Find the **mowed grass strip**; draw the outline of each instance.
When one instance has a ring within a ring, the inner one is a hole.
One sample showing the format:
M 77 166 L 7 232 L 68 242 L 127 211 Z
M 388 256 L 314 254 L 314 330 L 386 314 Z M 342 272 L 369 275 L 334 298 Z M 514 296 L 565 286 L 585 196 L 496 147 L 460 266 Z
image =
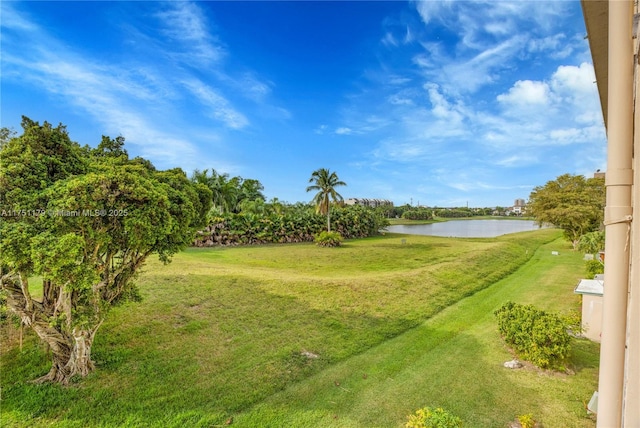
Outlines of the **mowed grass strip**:
M 33 385 L 26 382 L 47 370 L 47 357 L 33 337 L 27 338 L 23 351 L 2 344 L 2 423 L 8 426 L 210 426 L 224 423 L 231 416 L 246 426 L 268 426 L 253 419 L 259 413 L 242 414 L 280 391 L 288 392 L 322 376 L 355 356 L 368 354 L 390 339 L 422 323 L 441 310 L 511 274 L 531 258 L 538 247 L 559 237 L 558 231 L 544 230 L 492 239 L 456 239 L 393 235 L 348 242 L 341 249 L 319 248 L 309 244 L 215 249 L 191 249 L 177 256 L 169 266 L 151 261 L 139 279 L 144 302 L 127 304 L 114 310 L 99 332 L 93 349 L 98 370 L 75 386 L 64 388 L 53 385 Z M 328 417 L 341 409 L 312 404 L 302 396 L 291 403 L 264 408 L 274 415 L 270 426 L 314 426 L 316 417 L 330 426 L 336 422 Z M 396 426 L 404 419 L 408 402 L 421 406 L 423 394 L 418 390 L 410 394 L 413 400 L 403 399 L 405 407 L 380 411 L 386 416 L 372 425 L 370 420 L 345 415 L 343 421 L 353 420 L 353 426 Z M 399 373 L 411 361 L 401 358 L 391 364 Z M 421 347 L 413 344 L 402 354 L 423 354 Z M 476 348 L 461 345 L 458 351 L 465 355 Z M 446 339 L 448 328 L 432 337 Z M 374 404 L 382 398 L 375 392 L 369 401 Z M 322 398 L 322 389 L 307 394 Z M 500 414 L 499 408 L 485 413 Z
M 449 307 L 420 325 L 363 353 L 338 364 L 273 396 L 235 418 L 237 426 L 250 427 L 312 426 L 317 427 L 401 427 L 406 421 L 406 416 L 425 406 L 446 408 L 463 419 L 466 427 L 505 427 L 519 415 L 531 413 L 546 427 L 595 427 L 594 419 L 588 416 L 585 407 L 597 385 L 599 345 L 587 340 L 574 340 L 570 366 L 574 374 L 543 371 L 530 366 L 519 370 L 504 369 L 502 363 L 511 359 L 512 355 L 499 337 L 493 311 L 509 300 L 564 313 L 579 308 L 579 297 L 572 293 L 584 267 L 579 254 L 571 252 L 568 244 L 560 239 L 542 246 L 528 263 L 516 272 L 493 285 Z M 553 256 L 552 251 L 559 251 L 561 255 Z

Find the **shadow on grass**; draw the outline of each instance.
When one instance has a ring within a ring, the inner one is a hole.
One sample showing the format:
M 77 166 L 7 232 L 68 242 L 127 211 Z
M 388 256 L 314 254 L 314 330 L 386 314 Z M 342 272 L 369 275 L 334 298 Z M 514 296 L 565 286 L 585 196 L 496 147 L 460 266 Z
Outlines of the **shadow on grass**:
M 330 365 L 362 352 L 416 325 L 416 321 L 408 321 L 401 318 L 375 317 L 344 310 L 316 310 L 292 297 L 273 295 L 260 289 L 257 282 L 232 277 L 211 279 L 203 277 L 194 280 L 204 285 L 199 291 L 162 287 L 140 304 L 129 304 L 116 308 L 98 333 L 93 350 L 97 371 L 76 385 L 61 387 L 54 385 L 32 385 L 27 382 L 48 370 L 47 357 L 32 336 L 23 353 L 13 350 L 3 357 L 3 393 L 2 412 L 16 422 L 14 426 L 44 426 L 55 422 L 57 426 L 185 426 L 207 426 L 224 423 L 229 416 L 253 405 L 297 382 L 321 371 Z M 165 301 L 174 301 L 173 306 L 166 306 Z
M 578 390 L 559 377 L 548 376 L 541 380 L 538 373 L 506 369 L 501 365 L 509 355 L 471 334 L 425 328 L 421 326 L 349 360 L 329 368 L 321 373 L 274 396 L 235 418 L 235 425 L 243 427 L 313 426 L 318 427 L 385 427 L 402 426 L 408 415 L 425 406 L 445 408 L 463 419 L 466 427 L 504 427 L 518 415 L 532 413 L 548 426 L 584 426 L 581 419 L 576 425 L 575 415 L 581 411 L 583 405 L 577 399 L 570 408 L 558 409 L 563 406 L 564 394 L 581 394 L 588 397 L 586 389 Z
M 572 349 L 569 362 L 573 371 L 578 372 L 587 369 L 597 369 L 599 366 L 599 356 L 600 344 L 591 341 L 587 339 L 573 339 L 571 343 Z

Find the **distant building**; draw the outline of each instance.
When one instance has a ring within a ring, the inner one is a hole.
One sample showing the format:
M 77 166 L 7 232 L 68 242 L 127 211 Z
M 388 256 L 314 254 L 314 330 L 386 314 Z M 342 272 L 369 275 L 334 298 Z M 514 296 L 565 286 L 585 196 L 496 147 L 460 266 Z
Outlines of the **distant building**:
M 606 174 L 604 173 L 606 172 L 600 172 L 602 171 L 598 170 L 594 173 L 594 178 L 600 178 L 604 179 Z
M 523 199 L 515 199 L 514 204 L 512 207 L 508 207 L 506 210 L 506 215 L 513 215 L 522 216 L 526 211 L 526 201 Z
M 345 205 L 357 205 L 370 207 L 374 208 L 386 206 L 384 207 L 393 207 L 393 202 L 388 200 L 382 199 L 353 198 L 349 198 L 344 200 Z

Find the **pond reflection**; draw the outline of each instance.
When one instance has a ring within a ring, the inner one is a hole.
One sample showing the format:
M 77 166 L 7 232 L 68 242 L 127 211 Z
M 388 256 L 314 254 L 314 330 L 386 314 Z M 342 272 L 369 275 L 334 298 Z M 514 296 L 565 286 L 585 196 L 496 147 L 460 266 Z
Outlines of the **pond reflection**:
M 528 220 L 501 220 L 483 219 L 481 220 L 456 220 L 429 224 L 411 225 L 391 225 L 386 228 L 387 232 L 406 234 L 438 236 L 453 237 L 494 237 L 506 234 L 536 230 L 540 228 L 534 221 Z

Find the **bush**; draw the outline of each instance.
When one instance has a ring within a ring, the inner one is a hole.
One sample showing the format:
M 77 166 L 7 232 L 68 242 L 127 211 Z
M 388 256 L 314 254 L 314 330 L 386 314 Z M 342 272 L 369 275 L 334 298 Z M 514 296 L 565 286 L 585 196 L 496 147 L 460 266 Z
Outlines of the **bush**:
M 4 290 L 0 290 L 0 321 L 5 321 L 9 316 L 9 311 L 7 307 L 6 300 L 7 300 L 6 296 L 6 292 Z
M 588 278 L 594 278 L 596 274 L 600 274 L 604 273 L 604 266 L 600 261 L 596 260 L 588 260 L 585 262 L 585 266 Z
M 337 232 L 329 232 L 323 231 L 315 236 L 314 242 L 319 246 L 326 247 L 335 247 L 340 246 L 343 239 L 341 234 Z
M 570 337 L 567 331 L 568 327 L 565 321 L 558 315 L 539 310 L 531 305 L 520 305 L 512 302 L 508 302 L 494 312 L 498 320 L 498 328 L 507 343 L 513 347 L 515 351 L 525 359 L 542 368 L 558 368 L 568 355 L 570 351 Z
M 537 425 L 533 417 L 533 414 L 529 413 L 531 414 L 526 414 L 518 416 L 517 418 L 522 428 L 533 428 Z
M 408 421 L 405 426 L 407 428 L 458 428 L 463 426 L 462 420 L 458 417 L 453 415 L 442 408 L 431 409 L 426 407 L 418 410 L 413 414 L 408 416 Z

